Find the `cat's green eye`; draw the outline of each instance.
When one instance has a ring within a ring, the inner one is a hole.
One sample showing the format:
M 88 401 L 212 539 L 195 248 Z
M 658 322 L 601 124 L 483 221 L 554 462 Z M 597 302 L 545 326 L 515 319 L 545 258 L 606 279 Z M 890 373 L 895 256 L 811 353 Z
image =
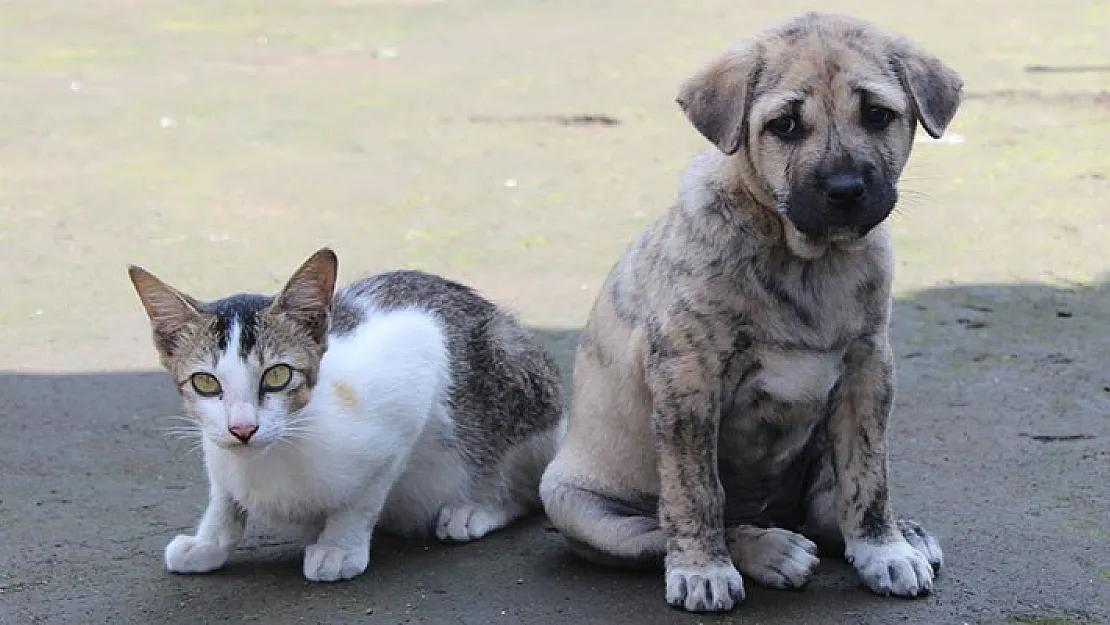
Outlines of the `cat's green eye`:
M 269 368 L 263 373 L 262 380 L 262 390 L 266 392 L 275 392 L 284 389 L 292 381 L 292 370 L 288 365 L 278 364 Z
M 204 397 L 211 397 L 219 395 L 221 391 L 221 385 L 216 377 L 207 373 L 194 373 L 190 378 L 191 384 L 194 390 L 200 395 Z

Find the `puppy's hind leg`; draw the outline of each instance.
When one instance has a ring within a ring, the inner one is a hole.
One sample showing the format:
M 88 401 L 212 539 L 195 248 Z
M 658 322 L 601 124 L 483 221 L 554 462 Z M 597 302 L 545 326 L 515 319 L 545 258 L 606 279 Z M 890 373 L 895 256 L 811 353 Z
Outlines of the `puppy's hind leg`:
M 801 589 L 809 582 L 818 565 L 817 546 L 803 535 L 781 528 L 765 528 L 743 525 L 727 528 L 726 536 L 730 554 L 739 571 L 763 586 L 779 589 Z
M 544 475 L 540 491 L 546 513 L 552 523 L 567 541 L 572 551 L 588 561 L 605 566 L 623 568 L 662 567 L 666 551 L 666 540 L 653 509 L 641 509 L 615 499 L 564 481 L 550 471 Z
M 541 490 L 548 516 L 576 554 L 591 562 L 605 566 L 625 568 L 661 567 L 665 556 L 666 541 L 655 512 L 648 505 L 637 507 L 579 487 L 546 478 Z M 816 546 L 803 536 L 785 529 L 737 526 L 726 529 L 730 556 L 740 571 L 763 585 L 774 588 L 803 588 L 817 567 Z
M 801 530 L 805 536 L 816 543 L 821 554 L 843 557 L 845 546 L 844 538 L 840 529 L 836 507 L 835 491 L 836 485 L 831 456 L 826 450 L 813 474 L 814 480 L 808 485 L 805 504 L 805 522 Z

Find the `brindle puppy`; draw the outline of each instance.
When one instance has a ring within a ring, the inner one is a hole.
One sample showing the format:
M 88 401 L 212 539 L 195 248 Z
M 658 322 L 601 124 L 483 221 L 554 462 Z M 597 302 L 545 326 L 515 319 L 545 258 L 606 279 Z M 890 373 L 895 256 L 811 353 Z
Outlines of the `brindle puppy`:
M 776 588 L 802 588 L 818 564 L 816 543 L 837 546 L 873 592 L 911 597 L 929 593 L 943 560 L 940 546 L 918 523 L 894 519 L 889 498 L 886 428 L 894 397 L 894 361 L 888 337 L 893 262 L 885 219 L 896 204 L 897 182 L 909 155 L 917 122 L 934 138 L 942 135 L 959 106 L 963 82 L 953 70 L 903 37 L 850 17 L 808 12 L 722 54 L 684 84 L 676 100 L 696 129 L 717 146 L 694 158 L 684 175 L 678 202 L 637 238 L 612 270 L 594 306 L 576 356 L 572 409 L 566 441 L 544 475 L 540 491 L 549 517 L 578 553 L 599 563 L 664 563 L 668 603 L 693 611 L 727 611 L 745 597 L 740 571 L 759 583 Z

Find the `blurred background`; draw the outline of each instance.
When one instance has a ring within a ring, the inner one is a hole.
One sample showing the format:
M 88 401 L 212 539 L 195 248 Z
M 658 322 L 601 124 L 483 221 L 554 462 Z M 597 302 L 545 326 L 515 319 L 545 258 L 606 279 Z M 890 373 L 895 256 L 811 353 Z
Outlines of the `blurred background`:
M 1090 1 L 762 2 L 730 0 L 199 0 L 5 0 L 0 9 L 0 623 L 111 622 L 496 622 L 1099 623 L 1110 618 L 1110 181 L 1110 2 Z M 161 548 L 196 519 L 205 498 L 200 458 L 162 432 L 179 404 L 157 366 L 145 317 L 124 270 L 135 262 L 199 298 L 276 289 L 305 257 L 324 244 L 338 251 L 342 280 L 397 267 L 419 268 L 464 281 L 519 313 L 555 350 L 567 376 L 575 340 L 605 274 L 635 233 L 674 201 L 680 170 L 705 143 L 673 104 L 678 85 L 722 47 L 797 12 L 812 9 L 848 12 L 905 33 L 961 72 L 967 98 L 945 138 L 919 141 L 903 180 L 901 208 L 892 219 L 898 260 L 894 330 L 900 382 L 892 445 L 896 510 L 926 522 L 943 539 L 950 567 L 935 596 L 919 602 L 882 600 L 859 590 L 849 568 L 829 562 L 812 588 L 799 595 L 750 589 L 750 600 L 733 615 L 700 618 L 667 609 L 660 576 L 602 573 L 571 558 L 541 520 L 460 549 L 382 542 L 364 579 L 326 588 L 300 581 L 297 545 L 260 527 L 228 572 L 205 578 L 171 577 L 161 571 Z

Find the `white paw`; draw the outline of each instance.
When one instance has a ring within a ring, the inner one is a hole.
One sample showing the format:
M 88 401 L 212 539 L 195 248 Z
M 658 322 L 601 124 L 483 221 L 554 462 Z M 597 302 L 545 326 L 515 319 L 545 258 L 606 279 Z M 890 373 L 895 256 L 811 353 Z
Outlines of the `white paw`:
M 745 594 L 741 575 L 732 564 L 728 563 L 695 568 L 679 567 L 666 567 L 666 599 L 669 604 L 693 612 L 718 612 L 731 610 L 737 604 L 744 600 Z
M 164 553 L 166 568 L 171 572 L 184 574 L 195 573 L 206 573 L 219 569 L 227 560 L 230 554 L 230 549 L 220 546 L 217 542 L 201 540 L 194 536 L 184 535 L 177 535 L 167 546 Z
M 909 544 L 924 555 L 931 565 L 934 575 L 938 574 L 943 565 L 943 554 L 938 540 L 932 535 L 925 531 L 923 527 L 915 521 L 902 519 L 897 521 L 898 528 Z
M 440 509 L 436 526 L 436 537 L 442 541 L 451 541 L 464 542 L 478 539 L 503 526 L 506 520 L 504 513 L 497 513 L 468 503 L 462 504 L 447 505 Z
M 347 550 L 339 547 L 317 544 L 307 546 L 304 557 L 303 566 L 304 577 L 310 581 L 329 582 L 352 579 L 365 571 L 369 562 L 369 548 L 354 550 Z
M 875 543 L 863 541 L 854 541 L 848 544 L 845 553 L 846 559 L 854 565 L 864 584 L 874 592 L 881 595 L 894 595 L 904 597 L 916 597 L 931 593 L 933 585 L 933 569 L 927 557 L 912 546 L 900 536 L 886 543 Z
M 751 534 L 739 538 L 734 545 L 733 551 L 737 564 L 742 572 L 764 586 L 780 589 L 800 589 L 808 583 L 818 566 L 817 546 L 802 535 L 781 528 L 772 528 L 764 530 L 753 530 Z

